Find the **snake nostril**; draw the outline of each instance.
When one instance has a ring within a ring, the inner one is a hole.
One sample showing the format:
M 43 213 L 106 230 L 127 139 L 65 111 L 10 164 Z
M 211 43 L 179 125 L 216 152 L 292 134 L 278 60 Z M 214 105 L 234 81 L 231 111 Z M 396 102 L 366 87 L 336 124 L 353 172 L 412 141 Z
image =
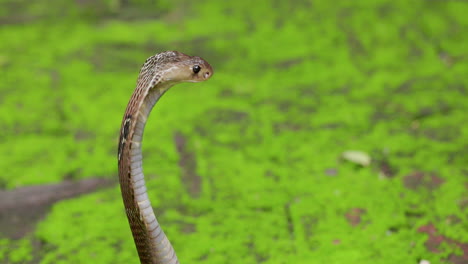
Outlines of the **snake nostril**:
M 210 75 L 210 73 L 209 72 L 205 72 L 204 75 L 204 77 L 205 79 L 209 77 Z

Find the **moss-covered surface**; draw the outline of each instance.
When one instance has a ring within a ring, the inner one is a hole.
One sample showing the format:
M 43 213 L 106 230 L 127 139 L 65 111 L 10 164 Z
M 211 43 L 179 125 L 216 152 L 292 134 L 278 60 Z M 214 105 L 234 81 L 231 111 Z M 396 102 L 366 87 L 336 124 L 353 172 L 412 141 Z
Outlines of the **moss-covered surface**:
M 213 65 L 216 74 L 207 83 L 178 85 L 172 89 L 155 108 L 145 131 L 144 161 L 149 193 L 158 217 L 176 249 L 181 263 L 415 263 L 423 259 L 436 263 L 468 263 L 468 131 L 467 120 L 468 3 L 461 1 L 370 0 L 366 1 L 224 1 L 209 0 L 185 1 L 22 1 L 2 0 L 0 8 L 0 154 L 0 186 L 4 189 L 93 177 L 116 178 L 116 148 L 120 122 L 141 65 L 147 57 L 160 51 L 172 49 L 203 57 Z M 139 263 L 122 206 L 119 187 L 115 187 L 57 203 L 31 233 L 18 240 L 0 236 L 0 263 Z M 361 150 L 372 157 L 371 166 L 362 166 L 339 159 L 345 150 Z

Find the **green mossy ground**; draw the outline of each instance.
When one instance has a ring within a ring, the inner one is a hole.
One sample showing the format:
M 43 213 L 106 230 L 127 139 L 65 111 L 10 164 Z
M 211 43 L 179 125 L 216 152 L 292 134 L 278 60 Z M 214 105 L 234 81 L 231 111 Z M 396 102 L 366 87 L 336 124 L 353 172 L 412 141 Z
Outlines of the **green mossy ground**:
M 148 56 L 169 49 L 203 57 L 213 65 L 216 74 L 207 83 L 179 85 L 168 92 L 154 110 L 145 131 L 144 145 L 145 169 L 152 204 L 182 263 L 416 263 L 423 259 L 436 263 L 461 263 L 468 258 L 468 134 L 467 117 L 468 3 L 461 1 L 375 1 L 181 1 L 102 1 L 2 1 L 0 7 L 0 129 L 0 187 L 6 189 L 92 177 L 117 178 L 116 149 L 120 122 L 141 65 Z M 17 241 L 0 236 L 0 263 L 139 263 L 122 206 L 119 187 L 115 187 L 57 203 L 32 233 Z M 373 158 L 372 166 L 362 167 L 339 159 L 345 150 L 363 150 Z M 177 140 L 182 140 L 189 159 L 185 165 L 177 148 Z M 442 244 L 430 247 L 434 236 L 440 236 Z

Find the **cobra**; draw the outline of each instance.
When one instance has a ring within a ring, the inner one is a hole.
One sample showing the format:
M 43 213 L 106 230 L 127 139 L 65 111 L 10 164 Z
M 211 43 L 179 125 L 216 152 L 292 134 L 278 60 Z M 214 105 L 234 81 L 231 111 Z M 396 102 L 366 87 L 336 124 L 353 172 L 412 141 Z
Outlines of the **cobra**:
M 147 59 L 141 68 L 135 89 L 127 106 L 121 126 L 118 147 L 118 166 L 120 187 L 127 217 L 141 263 L 146 264 L 175 264 L 179 262 L 173 247 L 161 227 L 156 218 L 148 196 L 142 166 L 142 153 L 141 146 L 144 128 L 148 117 L 155 104 L 168 89 L 176 84 L 184 82 L 199 82 L 207 80 L 213 75 L 213 70 L 209 63 L 199 57 L 186 55 L 176 51 L 167 51 L 152 56 Z

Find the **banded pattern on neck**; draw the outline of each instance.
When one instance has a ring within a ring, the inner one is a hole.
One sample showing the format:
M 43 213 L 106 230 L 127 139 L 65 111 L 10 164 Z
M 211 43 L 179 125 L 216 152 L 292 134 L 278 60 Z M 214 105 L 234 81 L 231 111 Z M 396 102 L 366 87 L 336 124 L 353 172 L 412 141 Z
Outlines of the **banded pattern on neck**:
M 143 173 L 142 158 L 142 142 L 144 129 L 152 108 L 165 92 L 173 85 L 182 82 L 197 82 L 209 79 L 213 73 L 211 66 L 201 58 L 189 56 L 175 51 L 169 51 L 157 54 L 147 59 L 140 72 L 136 88 L 131 97 L 124 115 L 122 122 L 118 147 L 118 158 L 119 180 L 126 213 L 141 263 L 146 264 L 179 264 L 178 259 L 170 242 L 158 223 L 149 199 Z

